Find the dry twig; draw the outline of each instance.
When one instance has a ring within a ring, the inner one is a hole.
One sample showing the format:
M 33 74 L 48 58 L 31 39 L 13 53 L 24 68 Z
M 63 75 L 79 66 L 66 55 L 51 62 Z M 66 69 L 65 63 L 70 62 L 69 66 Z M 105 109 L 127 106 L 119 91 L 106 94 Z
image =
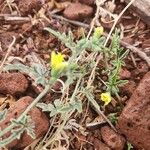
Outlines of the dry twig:
M 13 35 L 13 40 L 9 46 L 6 54 L 0 66 L 0 73 L 1 73 L 5 62 L 9 55 L 16 40 L 16 39 Z

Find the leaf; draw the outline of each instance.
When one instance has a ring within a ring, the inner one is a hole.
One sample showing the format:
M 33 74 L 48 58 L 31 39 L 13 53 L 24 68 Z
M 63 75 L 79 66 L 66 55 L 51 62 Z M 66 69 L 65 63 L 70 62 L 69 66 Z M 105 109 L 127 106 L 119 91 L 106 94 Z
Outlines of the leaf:
M 54 109 L 55 109 L 53 105 L 52 104 L 38 103 L 35 105 L 43 110 L 41 111 L 49 112 L 53 110 Z
M 12 135 L 17 139 L 19 140 L 21 138 L 21 134 L 24 132 L 23 127 L 19 127 L 21 128 L 13 129 L 11 131 Z
M 127 142 L 127 150 L 129 150 L 133 149 L 133 147 L 131 143 Z
M 49 71 L 41 64 L 33 64 L 31 67 L 27 66 L 24 65 L 20 63 L 15 63 L 17 64 L 10 64 L 5 66 L 3 70 L 6 71 L 17 70 L 21 72 L 30 76 L 36 83 L 36 84 L 40 84 L 44 86 L 45 86 L 48 81 L 47 80 L 47 76 L 49 75 Z
M 6 117 L 8 110 L 6 109 L 2 110 L 4 111 L 0 111 L 0 122 L 4 121 Z
M 82 103 L 80 99 L 79 99 L 75 101 L 74 101 L 72 105 L 74 106 L 74 110 L 75 108 L 80 114 L 82 111 Z
M 28 126 L 25 130 L 26 130 L 28 135 L 33 139 L 37 138 L 36 137 L 35 132 L 33 128 Z

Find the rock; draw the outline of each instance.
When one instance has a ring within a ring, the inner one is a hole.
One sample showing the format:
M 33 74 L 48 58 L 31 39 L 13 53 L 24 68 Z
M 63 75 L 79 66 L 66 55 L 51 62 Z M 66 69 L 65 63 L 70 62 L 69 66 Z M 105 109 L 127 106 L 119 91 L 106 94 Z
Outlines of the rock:
M 125 79 L 129 79 L 131 76 L 131 72 L 126 69 L 121 69 L 119 75 L 121 80 L 122 78 L 122 80 Z
M 99 150 L 111 150 L 108 146 L 96 138 L 95 138 L 93 142 L 94 146 L 94 149 Z
M 73 20 L 82 20 L 87 17 L 90 17 L 91 16 L 93 12 L 93 8 L 89 6 L 83 4 L 77 3 L 73 3 L 71 4 L 65 9 L 63 13 L 66 18 Z
M 19 95 L 24 93 L 28 87 L 28 81 L 24 75 L 20 73 L 4 73 L 0 74 L 0 93 L 3 94 L 9 94 L 14 96 Z
M 144 149 L 145 150 L 149 150 L 150 146 L 150 72 L 148 72 L 143 78 L 140 83 L 139 85 L 132 95 L 128 102 L 126 106 L 123 110 L 122 113 L 119 118 L 117 126 L 121 133 L 125 135 L 130 143 L 140 150 Z
M 31 14 L 35 11 L 33 10 L 37 11 L 40 10 L 40 9 L 45 2 L 45 0 L 20 0 L 18 4 L 18 7 L 20 12 L 22 16 L 28 16 L 26 15 Z
M 35 126 L 35 130 L 36 138 L 38 138 L 44 135 L 47 131 L 49 127 L 49 121 L 45 114 L 39 109 L 35 107 L 31 109 L 31 110 L 28 114 L 30 115 Z M 20 115 L 27 107 L 33 100 L 31 97 L 27 96 L 20 99 L 12 105 L 11 106 L 8 111 L 8 113 L 5 120 L 1 123 L 0 124 L 1 129 L 3 129 L 7 127 L 10 123 L 10 119 L 14 118 L 18 118 Z M 12 148 L 16 148 L 16 149 L 25 147 L 32 143 L 34 141 L 27 133 L 23 133 L 21 136 L 20 140 L 16 140 L 7 145 L 6 147 L 11 149 Z M 10 135 L 6 134 L 4 138 Z
M 79 2 L 89 5 L 94 5 L 95 1 L 96 0 L 79 0 Z
M 116 150 L 123 150 L 123 149 L 125 145 L 125 141 L 124 137 L 114 131 L 108 126 L 105 126 L 101 128 L 101 132 L 102 138 L 104 141 L 111 149 Z

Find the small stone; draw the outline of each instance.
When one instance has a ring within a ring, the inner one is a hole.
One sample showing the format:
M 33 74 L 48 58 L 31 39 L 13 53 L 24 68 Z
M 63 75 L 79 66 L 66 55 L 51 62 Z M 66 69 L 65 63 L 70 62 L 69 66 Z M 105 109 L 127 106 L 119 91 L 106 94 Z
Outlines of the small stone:
M 93 8 L 89 6 L 83 4 L 77 3 L 73 3 L 71 4 L 65 9 L 63 13 L 66 18 L 73 20 L 82 20 L 87 17 L 90 17 L 91 16 L 93 12 Z
M 45 0 L 20 0 L 18 4 L 18 7 L 20 12 L 22 16 L 28 16 L 26 15 L 31 14 L 35 11 L 33 10 L 37 11 L 41 9 L 40 8 L 42 7 L 42 4 L 44 4 Z
M 125 141 L 124 137 L 117 133 L 108 126 L 105 126 L 101 128 L 101 132 L 102 138 L 104 141 L 111 149 L 116 150 L 123 150 L 125 145 Z
M 143 78 L 140 83 L 136 90 L 135 90 L 124 109 L 123 109 L 122 113 L 119 118 L 117 126 L 121 133 L 125 135 L 130 143 L 135 146 L 138 150 L 143 150 L 141 149 L 148 150 L 149 150 L 150 146 L 150 103 L 150 72 L 148 72 Z
M 6 118 L 3 122 L 0 123 L 0 126 L 2 130 L 6 128 L 10 123 L 10 121 L 13 117 L 15 119 L 19 117 L 29 105 L 33 100 L 34 99 L 28 96 L 27 96 L 20 99 L 12 105 L 11 106 L 8 110 L 8 112 Z M 27 114 L 30 115 L 35 126 L 34 130 L 35 132 L 36 138 L 38 138 L 44 135 L 47 131 L 49 127 L 49 121 L 45 114 L 39 109 L 36 107 L 35 107 L 31 109 L 31 111 Z M 34 141 L 28 134 L 24 132 L 21 136 L 20 140 L 15 140 L 6 146 L 6 147 L 12 149 L 10 148 L 22 149 L 30 144 Z M 10 133 L 7 133 L 3 138 L 9 137 Z
M 129 79 L 131 76 L 131 72 L 126 69 L 121 69 L 119 75 L 121 80 L 125 79 Z
M 28 81 L 24 75 L 20 73 L 4 73 L 0 74 L 0 93 L 3 94 L 9 94 L 14 96 L 19 95 L 24 93 L 28 87 Z
M 99 150 L 111 150 L 108 146 L 98 139 L 96 137 L 93 142 L 94 144 L 94 149 Z
M 89 5 L 94 5 L 95 4 L 95 0 L 79 0 L 79 2 Z

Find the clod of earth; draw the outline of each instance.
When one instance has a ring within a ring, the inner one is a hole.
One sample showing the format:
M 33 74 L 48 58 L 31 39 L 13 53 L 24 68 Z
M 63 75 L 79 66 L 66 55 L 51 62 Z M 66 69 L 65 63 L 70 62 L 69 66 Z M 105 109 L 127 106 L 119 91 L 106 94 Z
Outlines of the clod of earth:
M 10 123 L 10 119 L 14 118 L 18 118 L 20 115 L 33 100 L 33 98 L 27 96 L 20 99 L 12 105 L 11 106 L 8 111 L 8 113 L 5 120 L 1 123 L 0 122 L 0 126 L 2 130 L 7 127 Z M 28 114 L 30 115 L 35 126 L 35 130 L 36 138 L 38 138 L 42 136 L 47 132 L 49 125 L 49 121 L 45 114 L 40 110 L 37 108 L 35 107 L 31 109 L 31 110 Z M 33 140 L 27 133 L 23 133 L 20 139 L 21 140 L 16 140 L 12 142 L 8 145 L 7 146 L 8 148 L 12 148 L 14 147 L 18 149 L 18 148 L 22 148 L 27 146 L 33 142 Z M 8 134 L 4 136 L 6 137 L 9 136 L 9 132 Z
M 45 0 L 20 0 L 18 4 L 18 7 L 22 16 L 28 16 L 26 15 L 31 14 L 35 11 L 33 10 L 37 11 L 41 9 L 40 8 L 43 6 L 41 5 L 45 3 Z
M 134 92 L 119 118 L 117 126 L 121 133 L 125 135 L 131 144 L 133 144 L 137 149 L 142 150 L 140 149 L 149 150 L 150 146 L 150 104 L 150 72 L 148 72 L 143 78 L 140 83 L 136 90 Z
M 27 90 L 28 86 L 28 81 L 24 75 L 20 73 L 4 73 L 0 74 L 0 93 L 3 94 L 9 94 L 14 96 L 22 94 Z
M 125 138 L 111 129 L 109 126 L 105 126 L 101 128 L 101 129 L 102 138 L 104 141 L 111 149 L 116 150 L 123 150 L 125 145 Z
M 71 4 L 65 9 L 63 13 L 66 18 L 73 20 L 82 20 L 87 17 L 90 17 L 91 16 L 93 12 L 93 8 L 84 4 L 78 3 L 73 3 Z

